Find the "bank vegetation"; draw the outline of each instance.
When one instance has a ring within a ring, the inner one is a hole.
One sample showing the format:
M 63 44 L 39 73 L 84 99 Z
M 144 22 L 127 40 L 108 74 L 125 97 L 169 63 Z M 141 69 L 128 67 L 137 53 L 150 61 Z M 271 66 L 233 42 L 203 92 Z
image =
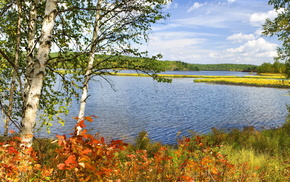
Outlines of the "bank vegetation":
M 99 135 L 91 135 L 86 132 L 84 119 L 75 126 L 84 128 L 80 134 L 73 133 L 69 136 L 63 135 L 57 135 L 55 139 L 35 139 L 32 148 L 21 148 L 19 144 L 20 138 L 13 134 L 9 138 L 1 139 L 0 152 L 0 177 L 6 181 L 64 181 L 108 181 L 220 181 L 247 181 L 251 182 L 266 181 L 290 181 L 290 123 L 286 122 L 282 127 L 274 129 L 260 131 L 256 130 L 252 127 L 247 127 L 242 130 L 235 129 L 229 132 L 226 132 L 213 128 L 211 133 L 206 135 L 199 135 L 193 131 L 191 137 L 177 137 L 175 145 L 165 145 L 161 143 L 151 141 L 146 131 L 141 132 L 136 138 L 135 143 L 128 144 L 120 140 L 116 140 L 108 141 Z M 88 121 L 92 121 L 92 117 L 84 117 Z

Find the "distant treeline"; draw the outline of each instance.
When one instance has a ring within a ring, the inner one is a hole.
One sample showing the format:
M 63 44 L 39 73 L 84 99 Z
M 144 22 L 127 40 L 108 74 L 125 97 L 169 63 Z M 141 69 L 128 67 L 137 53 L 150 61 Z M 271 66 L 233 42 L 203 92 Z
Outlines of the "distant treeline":
M 287 67 L 288 66 L 284 63 L 278 62 L 280 61 L 275 61 L 273 64 L 269 63 L 264 63 L 260 66 L 257 69 L 258 73 L 286 73 Z
M 250 71 L 248 72 L 254 71 L 258 68 L 257 67 L 256 65 L 246 64 L 192 64 L 179 61 L 162 61 L 162 63 L 165 69 L 169 71 Z
M 144 58 L 140 58 L 120 55 L 118 56 L 100 55 L 96 55 L 95 58 L 99 60 L 109 60 L 103 63 L 99 66 L 106 67 L 110 67 L 107 65 L 114 64 L 120 64 L 120 68 L 124 66 L 129 68 L 133 66 L 134 67 L 142 66 L 146 68 L 148 65 L 145 64 L 155 64 L 155 66 L 167 71 L 244 71 L 251 72 L 256 71 L 260 73 L 286 73 L 287 69 L 285 64 L 277 61 L 272 64 L 270 63 L 264 63 L 260 66 L 249 64 L 197 64 L 187 63 L 180 61 L 161 61 L 149 62 Z M 82 55 L 78 64 L 87 64 L 86 56 Z M 57 56 L 57 53 L 52 53 L 51 56 L 52 58 Z M 67 65 L 66 68 L 74 67 L 72 65 Z M 58 67 L 63 67 L 62 65 L 58 65 Z

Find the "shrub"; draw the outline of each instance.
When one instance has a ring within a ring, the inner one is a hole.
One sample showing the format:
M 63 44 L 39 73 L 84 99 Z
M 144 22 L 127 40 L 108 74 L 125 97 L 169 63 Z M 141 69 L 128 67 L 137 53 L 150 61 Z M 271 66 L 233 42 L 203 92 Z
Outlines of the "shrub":
M 234 130 L 228 133 L 213 129 L 213 134 L 201 136 L 194 134 L 189 138 L 184 138 L 180 139 L 175 147 L 166 146 L 159 143 L 151 142 L 146 132 L 141 132 L 137 138 L 135 145 L 129 145 L 120 140 L 107 141 L 98 135 L 92 135 L 87 133 L 84 121 L 81 121 L 75 126 L 83 128 L 80 134 L 76 132 L 72 133 L 70 137 L 57 135 L 57 143 L 52 144 L 50 140 L 39 139 L 43 145 L 39 145 L 37 142 L 32 146 L 35 148 L 21 148 L 19 138 L 14 137 L 4 142 L 0 143 L 0 178 L 9 181 L 119 181 L 189 181 L 289 181 L 290 177 L 290 165 L 289 158 L 279 158 L 280 155 L 289 155 L 289 148 L 288 143 L 283 141 L 282 138 L 289 139 L 289 133 L 284 133 L 289 131 L 289 125 L 285 124 L 282 128 L 260 132 L 252 128 L 245 128 L 243 131 L 239 130 Z M 271 151 L 275 154 L 271 156 L 269 150 L 263 153 L 259 151 L 275 145 L 279 146 Z M 277 155 L 278 148 L 283 149 L 281 154 Z M 88 121 L 92 121 L 92 117 L 84 117 Z M 266 140 L 270 140 L 267 144 Z

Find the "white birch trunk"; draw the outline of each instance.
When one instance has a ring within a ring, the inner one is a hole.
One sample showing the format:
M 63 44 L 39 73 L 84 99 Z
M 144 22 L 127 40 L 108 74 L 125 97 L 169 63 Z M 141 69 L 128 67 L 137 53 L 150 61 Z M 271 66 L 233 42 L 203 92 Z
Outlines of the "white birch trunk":
M 27 56 L 27 64 L 25 76 L 24 96 L 24 106 L 27 100 L 28 94 L 31 84 L 31 77 L 33 69 L 34 59 L 35 46 L 36 40 L 35 41 L 36 29 L 37 10 L 37 8 L 36 7 L 38 3 L 39 0 L 34 0 L 30 6 L 30 12 L 28 28 L 28 37 Z
M 45 72 L 45 65 L 47 61 L 50 52 L 52 31 L 55 23 L 56 11 L 57 0 L 46 0 L 45 15 L 43 22 L 41 35 L 39 48 L 33 68 L 34 69 L 31 74 L 31 85 L 27 97 L 27 101 L 25 104 L 24 113 L 21 125 L 21 132 L 22 144 L 28 147 L 32 145 L 32 139 L 34 126 L 36 122 L 36 118 L 41 94 Z
M 96 42 L 98 38 L 99 30 L 99 26 L 100 22 L 99 22 L 101 10 L 100 9 L 102 0 L 98 0 L 96 8 L 97 7 L 95 19 L 93 35 L 91 43 L 91 49 L 89 55 L 88 62 L 88 66 L 86 71 L 84 80 L 83 84 L 82 93 L 80 104 L 80 106 L 78 118 L 78 122 L 82 120 L 84 116 L 85 112 L 86 103 L 88 96 L 88 85 L 91 75 L 94 62 L 96 47 Z M 77 127 L 77 135 L 79 135 L 81 130 L 81 128 L 79 127 Z

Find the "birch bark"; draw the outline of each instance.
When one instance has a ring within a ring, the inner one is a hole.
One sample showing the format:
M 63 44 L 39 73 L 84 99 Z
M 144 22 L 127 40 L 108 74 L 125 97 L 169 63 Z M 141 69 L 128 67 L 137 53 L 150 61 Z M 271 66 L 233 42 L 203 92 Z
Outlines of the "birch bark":
M 93 36 L 91 42 L 91 49 L 89 55 L 88 62 L 88 66 L 86 71 L 84 80 L 83 84 L 82 93 L 80 104 L 80 106 L 78 118 L 78 122 L 82 120 L 84 116 L 85 112 L 86 102 L 88 97 L 88 91 L 89 85 L 88 85 L 91 75 L 94 62 L 96 48 L 97 46 L 97 42 L 99 31 L 100 22 L 101 6 L 102 0 L 98 0 L 96 7 L 96 12 L 94 26 Z M 79 127 L 77 127 L 77 134 L 79 135 L 81 128 Z
M 35 46 L 36 42 L 35 38 L 36 32 L 36 24 L 37 14 L 37 10 L 36 6 L 37 6 L 39 0 L 34 0 L 30 6 L 30 11 L 28 29 L 28 35 L 27 58 L 27 66 L 26 70 L 25 77 L 24 96 L 24 107 L 27 100 L 28 94 L 31 84 L 31 76 L 32 74 L 34 61 L 35 55 L 34 56 L 35 50 Z
M 47 0 L 46 3 L 44 20 L 43 21 L 41 36 L 40 40 L 39 47 L 36 58 L 33 63 L 33 69 L 30 74 L 31 82 L 31 86 L 30 86 L 25 105 L 23 118 L 21 124 L 21 136 L 23 145 L 30 147 L 32 144 L 33 129 L 36 122 L 37 113 L 42 89 L 45 72 L 46 64 L 48 60 L 51 46 L 52 31 L 55 23 L 56 12 L 57 8 L 57 0 Z

